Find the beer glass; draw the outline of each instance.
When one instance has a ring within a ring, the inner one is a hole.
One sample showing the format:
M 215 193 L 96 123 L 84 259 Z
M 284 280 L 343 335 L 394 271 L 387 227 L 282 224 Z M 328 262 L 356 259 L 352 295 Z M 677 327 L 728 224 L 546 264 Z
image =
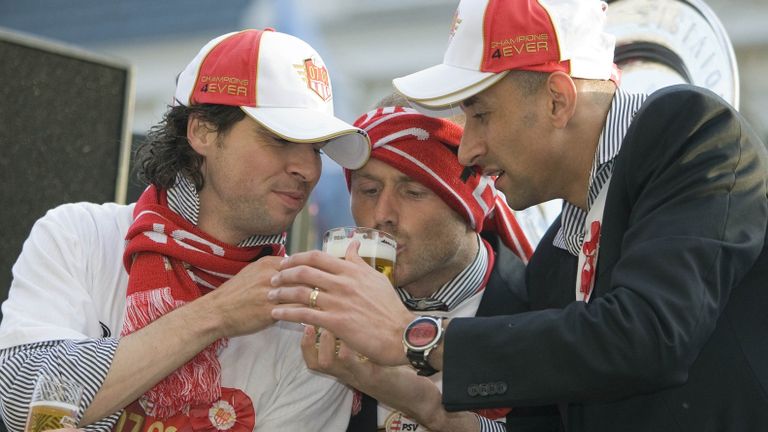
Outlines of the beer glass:
M 76 419 L 83 391 L 83 387 L 79 384 L 70 380 L 42 375 L 38 379 L 33 393 L 26 425 L 25 432 L 38 432 L 66 427 L 77 428 Z
M 358 227 L 341 227 L 328 230 L 323 237 L 323 251 L 335 257 L 344 258 L 349 244 L 354 240 L 360 241 L 359 255 L 365 262 L 388 278 L 391 284 L 395 287 L 394 270 L 396 259 L 397 245 L 394 237 L 385 232 L 370 228 Z

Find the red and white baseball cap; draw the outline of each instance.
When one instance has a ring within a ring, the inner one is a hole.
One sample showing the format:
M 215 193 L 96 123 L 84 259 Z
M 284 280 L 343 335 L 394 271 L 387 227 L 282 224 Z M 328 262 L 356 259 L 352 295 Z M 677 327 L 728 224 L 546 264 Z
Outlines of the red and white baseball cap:
M 220 36 L 207 43 L 179 76 L 175 96 L 176 102 L 186 106 L 198 104 L 214 104 L 238 106 L 248 115 L 274 134 L 291 142 L 312 143 L 329 140 L 322 150 L 344 168 L 356 169 L 364 165 L 370 154 L 369 140 L 366 132 L 334 117 L 332 88 L 329 74 L 319 54 L 307 43 L 293 36 L 268 29 L 258 30 L 249 29 Z
M 396 90 L 418 106 L 434 110 L 449 108 L 491 86 L 498 81 L 510 70 L 522 70 L 546 72 L 563 71 L 576 78 L 618 81 L 619 73 L 613 62 L 615 37 L 603 31 L 607 4 L 599 0 L 462 0 L 454 16 L 450 31 L 449 42 L 442 64 L 393 80 Z
M 379 108 L 362 115 L 353 123 L 368 132 L 372 144 L 371 159 L 377 159 L 396 169 L 430 189 L 466 221 L 467 225 L 477 232 L 488 231 L 495 232 L 506 246 L 527 263 L 533 251 L 523 231 L 503 197 L 494 186 L 495 177 L 486 176 L 473 168 L 466 168 L 459 163 L 457 153 L 463 130 L 460 126 L 446 119 L 426 116 L 411 108 L 395 106 Z M 352 171 L 345 169 L 345 177 L 350 190 Z

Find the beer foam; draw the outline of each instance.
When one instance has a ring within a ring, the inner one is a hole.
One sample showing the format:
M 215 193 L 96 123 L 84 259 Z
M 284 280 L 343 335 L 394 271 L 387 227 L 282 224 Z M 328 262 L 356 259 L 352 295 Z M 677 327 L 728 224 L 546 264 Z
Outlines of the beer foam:
M 349 245 L 354 240 L 360 241 L 359 255 L 363 257 L 372 257 L 388 259 L 393 262 L 395 261 L 396 251 L 394 245 L 381 243 L 378 239 L 364 238 L 363 234 L 355 234 L 353 238 L 335 239 L 326 245 L 325 251 L 331 255 L 343 258 Z
M 42 400 L 40 401 L 35 401 L 29 404 L 30 408 L 37 406 L 46 407 L 56 408 L 68 411 L 73 413 L 77 413 L 78 407 L 72 404 L 64 402 L 58 401 L 50 401 Z

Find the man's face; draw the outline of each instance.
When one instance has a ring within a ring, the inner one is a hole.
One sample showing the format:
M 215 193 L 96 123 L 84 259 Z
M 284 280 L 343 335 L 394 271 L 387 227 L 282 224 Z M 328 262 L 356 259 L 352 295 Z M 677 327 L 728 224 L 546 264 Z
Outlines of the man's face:
M 422 283 L 439 288 L 429 281 L 442 280 L 455 274 L 461 251 L 465 251 L 469 231 L 474 234 L 461 217 L 430 189 L 387 164 L 372 157 L 364 167 L 351 174 L 351 210 L 356 223 L 361 226 L 376 228 L 394 235 L 398 243 L 395 277 L 397 285 L 406 289 L 412 283 Z
M 206 183 L 200 192 L 201 212 L 208 211 L 218 225 L 217 230 L 223 229 L 241 240 L 255 234 L 277 234 L 286 230 L 304 205 L 319 178 L 321 170 L 320 148 L 322 144 L 291 143 L 274 136 L 261 127 L 252 119 L 247 117 L 234 125 L 226 134 L 215 134 L 216 144 L 206 156 L 202 169 Z
M 505 78 L 489 88 L 463 102 L 462 107 L 466 116 L 465 128 L 459 150 L 459 161 L 465 165 L 480 165 L 486 175 L 499 175 L 495 186 L 505 193 L 508 204 L 514 209 L 521 210 L 536 204 L 555 198 L 551 178 L 553 156 L 549 130 L 541 110 L 546 110 L 546 103 L 540 95 L 523 96 L 521 91 L 509 78 Z

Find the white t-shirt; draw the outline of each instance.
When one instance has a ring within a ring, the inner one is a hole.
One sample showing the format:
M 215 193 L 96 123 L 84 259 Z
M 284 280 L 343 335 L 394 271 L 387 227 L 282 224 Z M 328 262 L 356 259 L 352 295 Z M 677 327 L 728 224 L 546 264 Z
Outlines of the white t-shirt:
M 13 270 L 13 280 L 8 299 L 3 305 L 3 318 L 0 329 L 0 404 L 10 430 L 23 425 L 24 406 L 17 406 L 29 395 L 13 385 L 37 373 L 19 360 L 7 361 L 19 352 L 17 346 L 57 340 L 81 341 L 91 349 L 73 355 L 86 355 L 93 364 L 105 363 L 102 369 L 105 376 L 115 350 L 94 348 L 94 343 L 121 334 L 128 277 L 122 261 L 126 233 L 133 220 L 133 205 L 76 203 L 64 205 L 50 211 L 36 223 Z M 232 338 L 218 357 L 222 367 L 222 387 L 240 389 L 251 399 L 255 414 L 255 431 L 343 431 L 350 417 L 352 395 L 349 389 L 332 378 L 309 371 L 304 364 L 300 347 L 301 325 L 280 322 L 255 334 Z M 103 374 L 72 367 L 92 395 L 84 404 L 89 404 L 104 378 Z M 119 417 L 115 414 L 105 427 L 112 428 Z

